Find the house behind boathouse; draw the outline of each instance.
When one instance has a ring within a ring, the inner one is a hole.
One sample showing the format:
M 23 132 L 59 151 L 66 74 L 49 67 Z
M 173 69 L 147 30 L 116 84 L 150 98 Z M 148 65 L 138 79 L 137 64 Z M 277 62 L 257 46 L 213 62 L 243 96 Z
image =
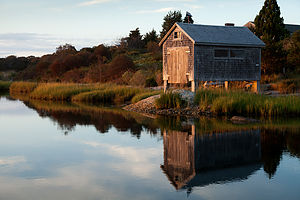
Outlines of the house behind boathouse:
M 195 91 L 198 86 L 199 81 L 225 81 L 225 86 L 230 81 L 253 81 L 257 91 L 259 88 L 259 83 L 261 75 L 261 48 L 266 45 L 246 27 L 226 26 L 219 26 L 201 25 L 182 23 L 175 23 L 159 44 L 163 46 L 163 71 L 164 89 L 166 90 L 168 83 L 175 84 L 183 84 L 191 82 L 192 91 Z

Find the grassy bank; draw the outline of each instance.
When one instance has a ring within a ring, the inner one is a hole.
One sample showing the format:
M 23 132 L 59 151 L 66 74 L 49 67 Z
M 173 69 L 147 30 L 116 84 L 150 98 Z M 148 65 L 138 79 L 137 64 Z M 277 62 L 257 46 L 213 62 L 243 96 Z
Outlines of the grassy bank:
M 9 88 L 11 84 L 11 82 L 7 81 L 0 81 L 0 92 L 8 92 L 9 90 Z
M 278 116 L 298 116 L 300 113 L 300 98 L 295 96 L 277 97 L 272 97 L 240 91 L 211 90 L 199 90 L 195 96 L 195 103 L 199 105 L 201 110 L 210 109 L 214 113 L 218 115 L 232 115 L 255 116 L 273 117 Z
M 182 99 L 180 94 L 171 92 L 167 92 L 169 93 L 161 94 L 161 95 L 157 100 L 156 98 L 155 104 L 156 108 L 161 109 L 178 108 L 178 109 L 184 107 L 186 104 L 186 102 Z
M 42 83 L 18 82 L 14 82 L 10 88 L 10 92 L 12 95 L 19 94 L 26 94 L 31 99 L 41 100 L 60 101 L 72 101 L 76 102 L 99 103 L 123 103 L 129 101 L 137 95 L 144 93 L 150 93 L 151 90 L 138 87 L 132 87 L 122 86 L 111 84 L 84 84 L 62 83 Z M 140 98 L 139 96 L 135 98 Z
M 100 90 L 95 90 L 81 93 L 72 97 L 72 101 L 79 102 L 100 103 L 120 103 L 124 102 L 129 101 L 136 95 L 143 92 L 145 90 L 141 88 L 128 87 L 124 86 L 115 86 L 113 87 L 107 87 Z
M 9 89 L 10 93 L 17 94 L 17 93 L 21 94 L 19 93 L 27 94 L 31 93 L 37 86 L 38 84 L 35 82 L 14 82 L 10 85 Z

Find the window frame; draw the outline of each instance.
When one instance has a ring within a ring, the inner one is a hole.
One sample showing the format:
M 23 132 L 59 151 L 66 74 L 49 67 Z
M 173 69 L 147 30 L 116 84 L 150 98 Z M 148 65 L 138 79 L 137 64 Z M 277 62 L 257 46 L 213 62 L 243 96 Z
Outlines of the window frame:
M 173 40 L 182 40 L 182 32 L 180 31 L 174 31 L 173 34 Z M 176 33 L 177 37 L 175 39 L 175 35 Z
M 215 48 L 214 51 L 214 59 L 229 59 L 229 53 L 230 55 L 229 48 Z M 216 51 L 218 50 L 222 50 L 225 51 L 223 50 L 227 51 L 227 57 L 216 57 Z
M 223 48 L 219 47 L 221 48 L 214 48 L 213 55 L 214 55 L 214 59 L 228 59 L 235 60 L 233 59 L 241 60 L 245 59 L 245 50 L 243 49 L 227 48 Z M 215 56 L 216 50 L 226 50 L 227 52 L 227 57 L 217 57 Z M 234 50 L 242 51 L 244 55 L 243 56 L 235 57 L 231 57 L 231 51 Z

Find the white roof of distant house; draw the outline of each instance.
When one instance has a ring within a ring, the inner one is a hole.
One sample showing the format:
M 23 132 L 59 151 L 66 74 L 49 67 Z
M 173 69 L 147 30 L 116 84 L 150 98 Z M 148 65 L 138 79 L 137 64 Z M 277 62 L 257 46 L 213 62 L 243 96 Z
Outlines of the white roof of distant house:
M 175 27 L 179 27 L 182 31 L 186 33 L 189 38 L 196 44 L 207 45 L 233 46 L 239 46 L 260 47 L 264 47 L 265 43 L 262 41 L 246 27 L 230 26 L 222 26 L 202 25 L 196 24 L 180 23 L 176 23 L 170 30 L 162 40 L 159 45 L 161 45 Z

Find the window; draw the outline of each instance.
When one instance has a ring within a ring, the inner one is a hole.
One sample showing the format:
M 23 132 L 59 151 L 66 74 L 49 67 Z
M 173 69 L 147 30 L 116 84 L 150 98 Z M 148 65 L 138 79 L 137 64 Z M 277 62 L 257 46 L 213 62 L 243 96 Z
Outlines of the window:
M 233 58 L 243 58 L 244 56 L 244 51 L 242 50 L 230 50 L 230 57 Z
M 174 32 L 174 39 L 181 39 L 181 32 Z
M 218 58 L 227 58 L 229 53 L 229 50 L 227 49 L 215 49 L 214 54 L 215 57 Z

